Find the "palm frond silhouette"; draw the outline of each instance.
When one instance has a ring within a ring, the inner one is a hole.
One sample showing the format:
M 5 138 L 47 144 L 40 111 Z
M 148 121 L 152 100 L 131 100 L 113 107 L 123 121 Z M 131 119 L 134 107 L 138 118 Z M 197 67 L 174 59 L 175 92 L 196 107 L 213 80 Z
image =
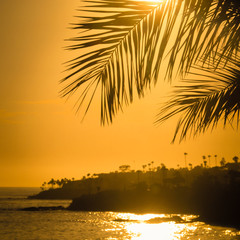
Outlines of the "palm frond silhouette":
M 228 90 L 228 86 L 233 86 L 233 78 L 238 77 L 236 73 L 239 69 L 238 61 L 240 30 L 239 24 L 240 20 L 240 2 L 236 0 L 165 0 L 161 2 L 150 2 L 126 0 L 84 0 L 85 6 L 80 12 L 80 21 L 72 28 L 80 30 L 79 36 L 70 40 L 74 42 L 68 49 L 80 51 L 79 56 L 68 62 L 69 75 L 63 79 L 66 84 L 61 93 L 63 97 L 78 93 L 79 97 L 78 107 L 82 108 L 86 101 L 85 113 L 87 112 L 98 89 L 101 93 L 101 118 L 102 124 L 112 122 L 114 115 L 126 105 L 132 102 L 136 96 L 143 97 L 146 89 L 155 85 L 157 81 L 167 77 L 171 81 L 175 70 L 181 77 L 185 77 L 194 68 L 203 68 L 205 72 L 215 72 L 212 81 L 208 81 L 199 79 L 199 84 L 179 89 L 175 95 L 158 116 L 158 121 L 161 122 L 177 113 L 188 111 L 186 117 L 180 120 L 174 139 L 182 127 L 181 140 L 191 130 L 194 134 L 204 131 L 212 123 L 216 124 L 224 111 L 226 119 L 229 115 L 225 108 L 229 105 L 220 99 L 231 92 L 222 89 L 223 84 Z M 193 105 L 186 103 L 195 102 L 195 107 L 205 111 L 205 116 L 200 120 L 189 113 L 193 111 Z M 202 105 L 210 105 L 217 101 L 219 110 L 212 113 L 210 117 L 206 117 L 215 107 L 210 108 Z M 164 75 L 161 71 L 163 60 L 167 63 L 167 69 Z M 229 109 L 229 113 L 237 113 L 239 104 Z M 239 78 L 235 79 L 236 87 L 234 91 L 238 91 Z M 204 96 L 198 106 L 196 104 L 202 94 Z M 173 108 L 172 112 L 163 115 Z M 215 91 L 219 94 L 209 94 Z M 179 104 L 177 110 L 173 109 Z
M 195 74 L 197 72 L 189 73 L 189 76 L 193 78 L 187 79 L 184 80 L 185 86 L 176 86 L 173 96 L 169 102 L 167 102 L 158 115 L 156 122 L 163 122 L 175 115 L 181 113 L 182 114 L 177 125 L 173 141 L 174 142 L 179 132 L 180 132 L 180 141 L 186 138 L 187 134 L 192 135 L 190 134 L 196 135 L 205 132 L 209 127 L 214 128 L 219 124 L 219 120 L 223 118 L 223 123 L 224 127 L 228 123 L 232 124 L 233 120 L 239 121 L 240 105 L 240 69 L 239 58 L 236 60 L 228 60 L 228 66 L 223 66 L 224 64 L 220 62 L 218 70 L 213 71 L 216 66 L 212 66 L 212 62 L 210 62 L 208 67 L 201 67 L 197 66 L 192 68 L 202 71 L 197 74 L 198 79 L 193 80 Z

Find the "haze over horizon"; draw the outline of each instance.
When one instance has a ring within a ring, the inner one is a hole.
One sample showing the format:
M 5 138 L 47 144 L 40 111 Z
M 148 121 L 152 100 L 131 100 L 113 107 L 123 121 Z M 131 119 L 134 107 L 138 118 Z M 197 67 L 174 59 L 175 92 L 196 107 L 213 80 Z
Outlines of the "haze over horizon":
M 170 88 L 168 83 L 159 84 L 155 89 L 148 93 L 144 99 L 137 100 L 115 118 L 112 125 L 101 127 L 100 122 L 100 114 L 99 103 L 95 102 L 85 119 L 81 123 L 81 115 L 75 114 L 74 100 L 67 101 L 59 97 L 60 86 L 59 81 L 66 75 L 64 63 L 72 58 L 73 53 L 63 49 L 70 44 L 63 40 L 74 36 L 75 31 L 69 29 L 69 24 L 75 21 L 76 10 L 79 5 L 80 0 L 57 0 L 47 1 L 13 0 L 0 2 L 2 36 L 0 40 L 1 44 L 0 121 L 0 186 L 33 187 L 39 187 L 43 182 L 51 179 L 72 178 L 79 179 L 85 174 L 116 171 L 120 165 L 129 164 L 132 169 L 141 169 L 142 165 L 154 161 L 154 165 L 157 166 L 163 163 L 168 167 L 184 166 L 184 152 L 188 152 L 187 161 L 195 166 L 201 164 L 203 155 L 212 155 L 212 163 L 215 164 L 214 155 L 218 155 L 218 163 L 223 156 L 228 162 L 232 162 L 232 157 L 236 155 L 240 157 L 239 145 L 240 141 L 239 131 L 233 130 L 230 125 L 223 129 L 221 124 L 218 128 L 194 138 L 189 138 L 180 144 L 178 142 L 171 144 L 172 139 L 177 122 L 176 118 L 169 121 L 159 126 L 153 124 L 160 105 Z

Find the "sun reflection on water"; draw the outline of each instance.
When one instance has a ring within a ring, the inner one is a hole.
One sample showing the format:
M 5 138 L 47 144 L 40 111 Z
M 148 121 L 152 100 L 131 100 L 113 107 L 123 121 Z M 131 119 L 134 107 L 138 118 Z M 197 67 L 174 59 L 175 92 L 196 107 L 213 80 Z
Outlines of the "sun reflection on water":
M 185 227 L 181 224 L 182 225 L 178 225 L 172 222 L 167 222 L 169 223 L 151 224 L 144 223 L 138 224 L 133 224 L 126 227 L 129 233 L 133 235 L 132 239 L 147 240 L 151 239 L 152 240 L 157 239 L 168 240 L 172 240 L 179 239 L 184 235 L 183 231 Z
M 147 221 L 151 219 L 158 218 L 169 217 L 169 215 L 161 214 L 145 214 L 141 215 L 125 213 L 120 213 L 115 215 L 117 223 L 116 228 L 119 223 L 123 227 L 131 238 L 129 239 L 138 240 L 153 240 L 157 239 L 166 240 L 171 240 L 184 239 L 185 234 L 190 234 L 196 230 L 197 226 L 192 223 L 175 223 L 174 221 L 157 223 L 150 223 Z

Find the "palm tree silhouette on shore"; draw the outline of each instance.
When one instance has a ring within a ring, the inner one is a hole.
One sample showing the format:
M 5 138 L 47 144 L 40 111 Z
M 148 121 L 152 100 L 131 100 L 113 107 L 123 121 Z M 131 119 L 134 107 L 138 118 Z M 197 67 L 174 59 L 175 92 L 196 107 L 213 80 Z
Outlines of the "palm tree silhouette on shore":
M 223 167 L 225 166 L 226 162 L 225 158 L 223 157 L 220 162 L 220 166 Z
M 228 123 L 232 124 L 235 120 L 239 121 L 240 98 L 240 66 L 239 62 L 240 18 L 240 1 L 232 0 L 173 0 L 158 2 L 149 2 L 125 0 L 83 0 L 84 5 L 78 17 L 79 22 L 72 25 L 74 29 L 80 30 L 80 34 L 76 37 L 71 39 L 73 43 L 68 49 L 79 51 L 79 56 L 68 62 L 67 68 L 70 73 L 62 80 L 65 84 L 61 92 L 62 97 L 78 94 L 77 110 L 85 108 L 84 115 L 86 114 L 98 90 L 101 96 L 101 124 L 111 123 L 116 114 L 123 109 L 124 105 L 128 105 L 137 97 L 144 97 L 145 91 L 155 85 L 159 81 L 166 79 L 172 80 L 174 76 L 179 76 L 182 80 L 182 85 L 176 87 L 172 97 L 160 111 L 157 116 L 156 123 L 161 123 L 178 114 L 182 114 L 177 125 L 173 140 L 179 135 L 180 142 L 189 135 L 196 135 L 204 132 L 211 127 L 216 127 L 222 118 L 224 126 Z M 162 75 L 162 67 L 164 61 L 167 65 L 166 73 Z
M 211 164 L 211 160 L 210 162 L 211 158 L 211 155 L 208 155 L 209 165 L 210 168 Z
M 235 163 L 238 163 L 239 157 L 235 156 L 234 155 L 233 160 Z
M 185 164 L 185 168 L 187 168 L 187 163 L 186 156 L 189 154 L 185 152 L 184 151 L 184 156 Z

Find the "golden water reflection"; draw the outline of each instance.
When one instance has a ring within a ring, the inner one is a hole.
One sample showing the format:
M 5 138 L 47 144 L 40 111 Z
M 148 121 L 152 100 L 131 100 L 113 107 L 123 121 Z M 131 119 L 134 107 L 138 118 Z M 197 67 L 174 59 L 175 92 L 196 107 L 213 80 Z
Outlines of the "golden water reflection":
M 128 226 L 127 229 L 133 236 L 132 240 L 133 239 L 143 239 L 141 240 L 150 239 L 158 239 L 171 240 L 180 239 L 180 237 L 184 236 L 183 229 L 184 231 L 185 226 L 181 225 L 176 225 L 176 224 L 172 222 L 167 222 L 169 223 L 152 224 L 148 224 L 144 223 L 140 224 L 136 224 Z
M 149 220 L 162 218 L 171 217 L 170 215 L 162 214 L 142 214 L 142 215 L 126 213 L 119 213 L 115 214 L 116 228 L 120 226 L 125 229 L 129 236 L 131 236 L 131 239 L 142 240 L 152 240 L 156 239 L 169 240 L 183 239 L 182 238 L 185 234 L 190 231 L 194 231 L 197 227 L 193 224 L 186 223 L 177 224 L 173 221 L 164 222 L 158 223 L 148 223 Z M 187 221 L 195 216 L 188 215 L 184 218 L 183 216 L 180 217 Z
M 126 213 L 112 213 L 113 215 L 116 229 L 124 229 L 124 232 L 127 233 L 128 239 L 137 240 L 153 240 L 157 239 L 166 240 L 192 239 L 200 239 L 196 236 L 212 236 L 211 240 L 212 239 L 216 239 L 216 231 L 220 231 L 221 233 L 217 232 L 218 236 L 221 235 L 222 239 L 230 239 L 225 237 L 237 235 L 239 236 L 237 232 L 230 229 L 223 229 L 219 230 L 213 229 L 208 225 L 201 222 L 190 221 L 198 216 L 190 215 L 177 215 L 185 221 L 178 223 L 171 221 L 162 221 L 157 222 L 148 220 L 152 220 L 162 218 L 168 218 L 173 216 L 165 214 L 142 214 L 142 215 Z M 202 239 L 209 239 L 207 238 L 203 238 L 199 237 Z

